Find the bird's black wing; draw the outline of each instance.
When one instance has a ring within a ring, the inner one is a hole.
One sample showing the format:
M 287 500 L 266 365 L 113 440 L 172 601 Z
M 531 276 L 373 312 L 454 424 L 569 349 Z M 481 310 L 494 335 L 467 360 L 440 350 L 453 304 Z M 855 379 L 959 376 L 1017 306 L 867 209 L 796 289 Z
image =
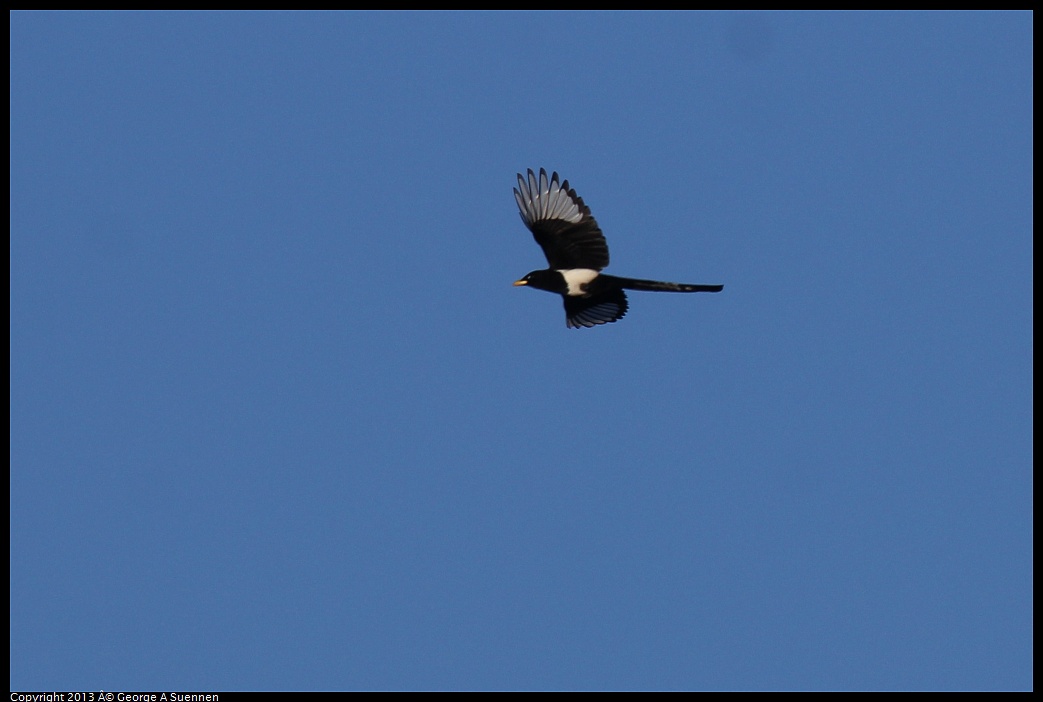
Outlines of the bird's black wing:
M 542 249 L 552 269 L 588 268 L 600 271 L 609 264 L 609 256 L 607 243 L 589 208 L 569 185 L 567 180 L 560 184 L 556 171 L 549 179 L 545 170 L 541 168 L 538 176 L 529 168 L 527 178 L 518 173 L 518 187 L 514 191 L 521 217 Z
M 616 321 L 626 314 L 628 307 L 628 302 L 625 294 L 622 289 L 616 288 L 585 296 L 563 296 L 568 328 L 591 327 Z

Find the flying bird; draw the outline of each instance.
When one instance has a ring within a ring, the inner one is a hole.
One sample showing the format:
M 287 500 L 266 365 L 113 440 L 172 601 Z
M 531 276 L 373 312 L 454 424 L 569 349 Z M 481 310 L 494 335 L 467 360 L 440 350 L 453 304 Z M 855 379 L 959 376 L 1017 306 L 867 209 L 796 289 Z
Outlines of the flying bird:
M 679 292 L 720 292 L 724 285 L 700 285 L 663 282 L 619 277 L 600 273 L 610 263 L 606 239 L 587 206 L 566 181 L 560 183 L 557 171 L 549 178 L 542 167 L 538 176 L 529 168 L 527 178 L 518 173 L 518 187 L 514 191 L 521 218 L 545 254 L 549 268 L 531 272 L 515 282 L 514 286 L 528 286 L 562 295 L 568 328 L 592 327 L 617 321 L 627 313 L 628 303 L 624 290 Z

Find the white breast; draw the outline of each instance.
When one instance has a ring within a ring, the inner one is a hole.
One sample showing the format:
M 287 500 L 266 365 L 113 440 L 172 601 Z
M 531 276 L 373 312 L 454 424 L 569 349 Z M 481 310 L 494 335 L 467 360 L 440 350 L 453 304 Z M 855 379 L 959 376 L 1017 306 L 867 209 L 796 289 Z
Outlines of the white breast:
M 596 278 L 600 274 L 597 270 L 581 268 L 575 269 L 559 269 L 559 274 L 560 272 L 568 285 L 568 296 L 581 296 L 587 293 L 583 287 Z

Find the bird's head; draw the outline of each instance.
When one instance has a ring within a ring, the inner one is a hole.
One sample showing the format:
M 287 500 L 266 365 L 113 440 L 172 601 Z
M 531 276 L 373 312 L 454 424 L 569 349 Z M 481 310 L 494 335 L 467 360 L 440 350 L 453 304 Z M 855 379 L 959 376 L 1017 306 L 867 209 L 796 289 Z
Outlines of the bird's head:
M 561 273 L 555 270 L 534 270 L 512 284 L 515 286 L 529 286 L 538 289 L 563 294 L 567 291 L 567 285 Z

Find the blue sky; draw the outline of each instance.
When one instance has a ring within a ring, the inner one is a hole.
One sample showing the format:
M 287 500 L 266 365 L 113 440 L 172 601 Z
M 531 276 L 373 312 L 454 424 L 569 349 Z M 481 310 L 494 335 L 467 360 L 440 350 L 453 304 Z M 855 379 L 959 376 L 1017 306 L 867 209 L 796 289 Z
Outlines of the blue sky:
M 337 690 L 342 689 L 1028 689 L 1032 688 L 1032 53 L 1030 13 L 892 14 L 397 13 L 393 14 L 11 14 L 11 689 Z M 633 294 L 626 319 L 594 330 L 566 330 L 560 298 L 510 283 L 546 262 L 519 218 L 511 191 L 516 172 L 543 166 L 570 180 L 606 232 L 616 275 L 726 285 L 720 295 Z

